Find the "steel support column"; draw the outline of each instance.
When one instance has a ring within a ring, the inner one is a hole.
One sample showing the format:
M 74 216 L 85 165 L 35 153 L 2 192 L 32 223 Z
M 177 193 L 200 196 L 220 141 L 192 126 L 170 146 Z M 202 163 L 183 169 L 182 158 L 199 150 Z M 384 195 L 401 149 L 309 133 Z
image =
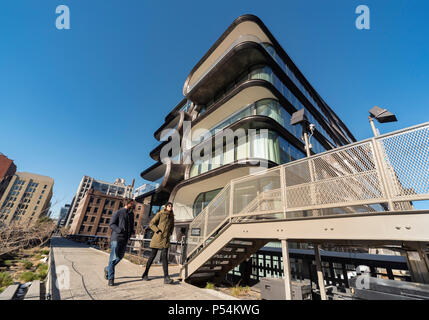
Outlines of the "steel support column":
M 288 243 L 286 239 L 282 239 L 281 241 L 282 245 L 282 254 L 283 262 L 284 278 L 285 288 L 286 300 L 292 300 L 291 279 L 291 274 L 290 261 L 288 252 L 289 246 L 288 248 Z
M 317 274 L 319 287 L 321 298 L 321 300 L 327 300 L 326 291 L 324 281 L 324 277 L 321 263 L 320 254 L 320 245 L 314 243 L 315 259 L 317 270 Z

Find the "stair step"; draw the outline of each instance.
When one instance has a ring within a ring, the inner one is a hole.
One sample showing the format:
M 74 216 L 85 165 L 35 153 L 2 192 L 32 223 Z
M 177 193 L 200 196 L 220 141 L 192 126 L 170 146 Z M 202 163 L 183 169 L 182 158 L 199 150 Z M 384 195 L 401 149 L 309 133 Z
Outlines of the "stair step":
M 196 271 L 194 272 L 197 273 L 204 273 L 213 272 L 222 271 L 222 267 L 221 267 L 217 269 L 210 268 L 204 269 L 206 268 L 202 267 Z
M 228 245 L 228 246 L 232 245 L 247 246 L 253 246 L 254 244 L 254 242 L 252 241 L 244 241 L 235 240 L 231 241 Z
M 218 257 L 214 256 L 209 260 L 216 260 L 220 261 L 231 260 L 237 258 L 237 256 L 238 255 L 234 254 L 229 257 Z
M 228 266 L 229 264 L 229 260 L 224 260 L 228 263 L 212 263 L 208 262 L 203 265 L 205 267 L 210 267 L 223 266 L 221 267 L 225 266 Z
M 207 272 L 205 273 L 194 273 L 189 277 L 191 278 L 195 278 L 193 279 L 198 278 L 198 279 L 205 278 L 210 278 L 216 275 L 216 273 L 215 272 L 211 272 L 207 273 Z

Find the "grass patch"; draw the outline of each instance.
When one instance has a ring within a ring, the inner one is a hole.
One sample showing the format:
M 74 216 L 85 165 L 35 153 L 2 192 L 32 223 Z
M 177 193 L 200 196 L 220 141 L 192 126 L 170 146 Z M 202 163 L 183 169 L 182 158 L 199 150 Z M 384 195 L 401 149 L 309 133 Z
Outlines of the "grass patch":
M 42 258 L 41 254 L 35 254 L 33 257 L 33 258 L 38 260 L 42 259 Z
M 14 261 L 12 260 L 5 260 L 4 263 L 4 265 L 9 267 L 12 266 Z
M 244 287 L 238 285 L 234 287 L 233 287 L 231 291 L 231 294 L 236 297 L 247 294 L 249 293 L 250 289 L 248 286 Z
M 49 255 L 50 250 L 48 249 L 42 249 L 41 251 L 40 249 L 40 254 L 45 255 Z
M 12 284 L 13 284 L 13 280 L 10 274 L 6 272 L 0 272 L 0 287 L 6 287 Z
M 208 289 L 214 289 L 215 287 L 216 286 L 212 283 L 208 282 L 207 283 L 205 288 Z
M 25 269 L 29 270 L 33 267 L 33 263 L 31 261 L 25 260 L 20 261 L 22 262 L 25 268 Z
M 38 280 L 40 279 L 38 275 L 33 272 L 29 271 L 28 271 L 21 274 L 20 278 L 22 281 L 29 282 L 34 280 Z
M 37 273 L 37 274 L 41 280 L 45 278 L 47 276 L 48 270 L 48 265 L 46 264 L 39 264 L 36 271 Z

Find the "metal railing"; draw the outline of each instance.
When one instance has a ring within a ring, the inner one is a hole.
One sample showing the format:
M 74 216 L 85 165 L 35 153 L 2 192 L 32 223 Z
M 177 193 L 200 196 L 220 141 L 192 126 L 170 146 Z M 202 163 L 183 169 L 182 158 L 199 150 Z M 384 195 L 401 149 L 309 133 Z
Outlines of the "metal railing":
M 187 243 L 187 259 L 193 256 L 208 243 L 231 222 L 242 222 L 252 220 L 260 220 L 287 219 L 346 214 L 404 210 L 415 210 L 412 201 L 429 200 L 429 122 L 348 145 L 306 158 L 288 163 L 247 176 L 232 180 L 191 223 Z

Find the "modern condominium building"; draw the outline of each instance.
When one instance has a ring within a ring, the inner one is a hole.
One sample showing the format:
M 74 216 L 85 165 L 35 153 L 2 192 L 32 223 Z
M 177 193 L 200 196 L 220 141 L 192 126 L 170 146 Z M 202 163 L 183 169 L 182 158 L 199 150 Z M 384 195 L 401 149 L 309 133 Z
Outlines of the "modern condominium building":
M 114 183 L 105 182 L 88 176 L 83 176 L 83 177 L 79 185 L 73 202 L 69 211 L 65 226 L 70 226 L 73 222 L 75 216 L 80 203 L 88 190 L 93 189 L 101 192 L 104 194 L 112 196 L 118 196 L 124 198 L 132 198 L 133 194 L 133 188 L 130 184 L 129 186 L 125 185 L 125 180 L 120 178 L 116 179 Z
M 50 208 L 50 203 L 53 191 L 54 179 L 49 177 L 30 173 L 18 172 L 12 178 L 0 201 L 0 222 L 8 225 L 14 222 L 25 223 L 34 223 L 42 216 L 47 216 Z
M 184 98 L 166 117 L 161 127 L 154 133 L 154 137 L 162 143 L 149 154 L 155 163 L 140 174 L 142 178 L 156 184 L 158 188 L 139 194 L 136 198 L 139 202 L 151 204 L 151 212 L 155 212 L 168 200 L 173 201 L 177 230 L 183 230 L 207 205 L 230 180 L 244 176 L 255 171 L 289 162 L 307 156 L 302 136 L 303 130 L 302 125 L 290 126 L 291 115 L 298 110 L 304 109 L 310 123 L 315 126 L 311 141 L 311 153 L 318 153 L 353 142 L 355 138 L 342 121 L 315 90 L 261 20 L 254 15 L 244 15 L 235 20 L 194 67 L 186 79 L 183 90 Z M 167 153 L 163 152 L 174 139 L 180 140 L 184 137 L 191 138 L 189 143 L 182 144 L 180 149 L 172 149 Z M 215 139 L 229 130 L 234 132 L 233 142 L 228 144 L 227 139 Z M 194 154 L 201 156 L 199 160 L 195 162 Z M 255 194 L 244 188 L 241 192 Z M 235 133 L 245 132 L 244 137 Z M 205 135 L 198 134 L 204 128 Z

